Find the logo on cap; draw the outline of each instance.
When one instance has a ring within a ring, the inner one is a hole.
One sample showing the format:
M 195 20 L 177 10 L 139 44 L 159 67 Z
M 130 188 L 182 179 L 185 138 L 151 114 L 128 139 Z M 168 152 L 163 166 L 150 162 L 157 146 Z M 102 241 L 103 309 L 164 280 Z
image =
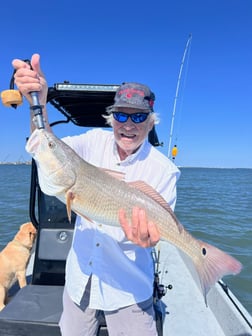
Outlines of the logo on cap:
M 155 96 L 150 90 L 148 87 L 142 84 L 134 83 L 125 83 L 121 85 L 121 86 L 118 90 L 115 96 L 115 103 L 112 107 L 124 107 L 135 108 L 145 110 L 149 110 L 153 111 L 153 108 Z

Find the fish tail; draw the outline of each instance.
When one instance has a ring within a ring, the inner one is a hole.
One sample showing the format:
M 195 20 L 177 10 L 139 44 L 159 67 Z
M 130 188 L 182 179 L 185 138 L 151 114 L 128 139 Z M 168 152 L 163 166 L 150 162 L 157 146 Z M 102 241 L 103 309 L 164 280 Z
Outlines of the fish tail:
M 210 288 L 220 279 L 224 276 L 230 274 L 238 274 L 242 268 L 242 264 L 236 259 L 217 248 L 204 242 L 200 242 L 201 246 L 201 253 L 202 255 L 201 262 L 195 262 L 195 264 L 199 277 L 206 305 L 207 305 L 207 301 L 206 296 Z

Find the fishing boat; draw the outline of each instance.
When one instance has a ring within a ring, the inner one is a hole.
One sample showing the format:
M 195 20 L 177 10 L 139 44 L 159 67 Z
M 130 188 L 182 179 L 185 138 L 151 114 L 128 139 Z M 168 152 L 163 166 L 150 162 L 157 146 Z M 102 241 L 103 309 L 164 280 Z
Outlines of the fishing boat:
M 38 231 L 37 238 L 27 270 L 27 285 L 20 290 L 16 284 L 9 290 L 10 301 L 0 313 L 0 336 L 60 336 L 58 323 L 62 310 L 62 293 L 65 280 L 65 263 L 72 239 L 75 217 L 73 212 L 70 223 L 69 221 L 64 204 L 54 197 L 45 195 L 40 189 L 37 176 L 36 164 L 32 161 L 31 168 L 31 179 L 29 212 L 31 221 Z M 163 336 L 175 335 L 180 336 L 190 335 L 197 336 L 245 336 L 252 335 L 252 320 L 251 316 L 242 304 L 223 281 L 219 281 L 210 291 L 207 296 L 207 306 L 204 300 L 197 277 L 190 259 L 175 247 L 167 242 L 162 241 L 153 249 L 154 271 L 153 297 L 156 315 L 158 335 Z M 59 118 L 50 125 L 55 129 L 62 124 L 70 123 L 80 127 L 109 127 L 102 116 L 106 107 L 112 104 L 118 85 L 71 84 L 67 82 L 57 84 L 49 88 L 47 102 L 58 112 Z M 154 146 L 160 145 L 155 126 L 149 134 L 149 141 Z M 103 336 L 108 335 L 105 319 L 102 319 L 97 336 Z

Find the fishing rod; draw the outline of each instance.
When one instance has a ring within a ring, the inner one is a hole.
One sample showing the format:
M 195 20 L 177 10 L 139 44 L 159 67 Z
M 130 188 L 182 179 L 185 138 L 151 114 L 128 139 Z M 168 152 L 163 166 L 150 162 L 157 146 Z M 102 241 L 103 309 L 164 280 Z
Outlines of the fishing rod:
M 174 160 L 177 154 L 178 150 L 177 146 L 173 146 L 175 147 L 171 150 L 171 146 L 173 134 L 174 124 L 176 110 L 178 95 L 180 86 L 180 82 L 182 74 L 184 64 L 187 52 L 189 48 L 192 38 L 192 34 L 190 34 L 186 45 L 182 59 L 179 73 L 178 78 L 175 96 L 173 108 L 172 112 L 172 116 L 170 132 L 168 148 L 168 156 L 169 158 L 173 157 Z
M 43 115 L 42 111 L 43 107 L 44 106 L 40 105 L 38 96 L 38 92 L 34 91 L 32 92 L 30 92 L 30 94 L 32 98 L 32 104 L 30 107 L 33 113 L 33 121 L 35 124 L 36 128 L 40 129 L 44 129 L 45 127 Z
M 12 76 L 10 81 L 9 90 L 5 90 L 1 92 L 1 97 L 2 101 L 5 106 L 10 107 L 17 108 L 17 106 L 22 104 L 22 95 L 19 90 L 14 90 L 14 77 L 16 70 L 16 68 L 13 72 Z M 34 91 L 32 92 L 30 92 L 30 93 L 32 100 L 32 104 L 30 108 L 33 114 L 33 121 L 35 124 L 36 128 L 40 129 L 44 129 L 45 128 L 43 115 L 42 111 L 43 107 L 39 102 L 38 92 Z M 22 61 L 27 63 L 30 67 L 32 69 L 31 65 L 30 60 L 26 59 Z

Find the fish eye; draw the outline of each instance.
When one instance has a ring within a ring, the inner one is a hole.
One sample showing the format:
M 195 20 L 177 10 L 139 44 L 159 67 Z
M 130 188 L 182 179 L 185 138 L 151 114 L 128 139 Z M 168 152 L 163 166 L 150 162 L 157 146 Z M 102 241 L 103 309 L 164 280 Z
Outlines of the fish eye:
M 207 253 L 206 248 L 204 246 L 202 249 L 202 254 L 205 256 Z
M 55 147 L 55 143 L 53 141 L 49 141 L 48 143 L 48 147 L 52 149 Z

